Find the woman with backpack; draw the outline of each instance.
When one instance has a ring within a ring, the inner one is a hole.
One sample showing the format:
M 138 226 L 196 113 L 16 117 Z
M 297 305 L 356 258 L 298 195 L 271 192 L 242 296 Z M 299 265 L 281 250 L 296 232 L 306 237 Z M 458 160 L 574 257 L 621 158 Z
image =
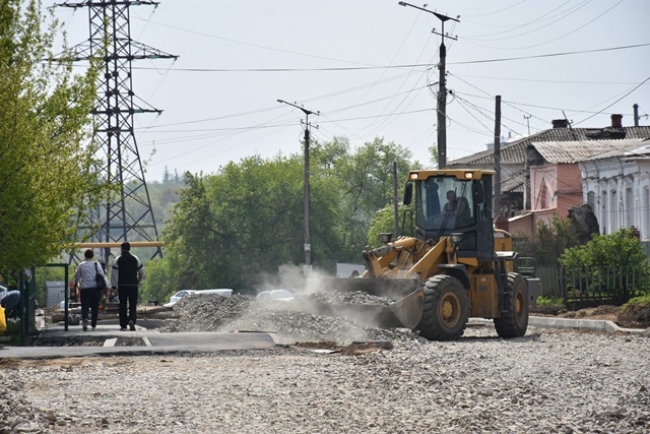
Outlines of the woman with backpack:
M 87 249 L 84 253 L 85 260 L 79 264 L 76 270 L 74 279 L 75 283 L 80 289 L 82 309 L 82 315 L 83 331 L 87 331 L 88 327 L 88 311 L 90 308 L 91 314 L 91 324 L 92 330 L 96 329 L 100 301 L 104 290 L 108 287 L 106 276 L 102 266 L 96 261 L 92 259 L 94 255 L 92 249 Z

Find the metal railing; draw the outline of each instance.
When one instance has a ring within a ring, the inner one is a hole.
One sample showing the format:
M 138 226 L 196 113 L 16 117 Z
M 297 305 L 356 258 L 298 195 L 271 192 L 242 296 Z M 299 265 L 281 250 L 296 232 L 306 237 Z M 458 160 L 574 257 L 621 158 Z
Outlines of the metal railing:
M 650 293 L 650 261 L 640 265 L 629 265 L 621 267 L 591 267 L 579 269 L 567 269 L 563 266 L 549 267 L 536 267 L 535 274 L 541 281 L 541 296 L 553 299 L 561 298 L 566 306 L 571 309 L 607 304 L 620 305 L 632 298 Z

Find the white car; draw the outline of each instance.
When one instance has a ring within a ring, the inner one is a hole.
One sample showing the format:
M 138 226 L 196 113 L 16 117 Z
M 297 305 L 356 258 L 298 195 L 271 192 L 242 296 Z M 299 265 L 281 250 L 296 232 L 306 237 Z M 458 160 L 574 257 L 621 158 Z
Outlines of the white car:
M 179 291 L 170 297 L 170 302 L 164 305 L 166 307 L 170 307 L 172 306 L 184 298 L 191 295 L 197 291 L 195 290 L 188 289 L 184 289 Z
M 207 295 L 212 294 L 216 294 L 227 297 L 231 296 L 233 292 L 233 289 L 211 289 L 197 290 L 185 289 L 179 291 L 171 297 L 169 302 L 163 306 L 167 307 L 171 307 L 182 299 L 189 296 Z
M 274 289 L 276 290 L 271 290 L 260 292 L 257 296 L 257 300 L 268 301 L 291 301 L 295 299 L 293 293 L 285 289 Z

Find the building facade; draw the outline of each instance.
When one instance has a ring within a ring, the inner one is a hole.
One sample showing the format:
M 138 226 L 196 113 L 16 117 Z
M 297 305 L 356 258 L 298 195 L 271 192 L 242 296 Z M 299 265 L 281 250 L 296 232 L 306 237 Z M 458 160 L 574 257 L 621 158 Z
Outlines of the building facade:
M 633 228 L 639 230 L 642 240 L 650 240 L 650 139 L 642 142 L 609 152 L 579 163 L 582 176 L 583 200 L 591 206 L 598 219 L 601 234 L 611 234 L 623 228 Z

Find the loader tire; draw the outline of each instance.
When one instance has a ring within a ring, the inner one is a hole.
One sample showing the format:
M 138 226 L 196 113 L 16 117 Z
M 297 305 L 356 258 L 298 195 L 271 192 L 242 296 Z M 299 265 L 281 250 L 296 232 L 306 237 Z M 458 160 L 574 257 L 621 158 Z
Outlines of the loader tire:
M 422 336 L 429 340 L 445 341 L 458 339 L 463 333 L 467 323 L 469 314 L 469 305 L 467 292 L 459 280 L 449 275 L 437 275 L 428 279 L 424 286 L 424 306 L 421 320 L 416 328 Z
M 529 313 L 529 304 L 527 286 L 525 280 L 519 273 L 508 273 L 508 284 L 504 296 L 504 302 L 503 307 L 506 312 L 502 312 L 502 317 L 494 319 L 495 328 L 499 336 L 503 338 L 510 338 L 521 337 L 525 335 L 527 329 Z

